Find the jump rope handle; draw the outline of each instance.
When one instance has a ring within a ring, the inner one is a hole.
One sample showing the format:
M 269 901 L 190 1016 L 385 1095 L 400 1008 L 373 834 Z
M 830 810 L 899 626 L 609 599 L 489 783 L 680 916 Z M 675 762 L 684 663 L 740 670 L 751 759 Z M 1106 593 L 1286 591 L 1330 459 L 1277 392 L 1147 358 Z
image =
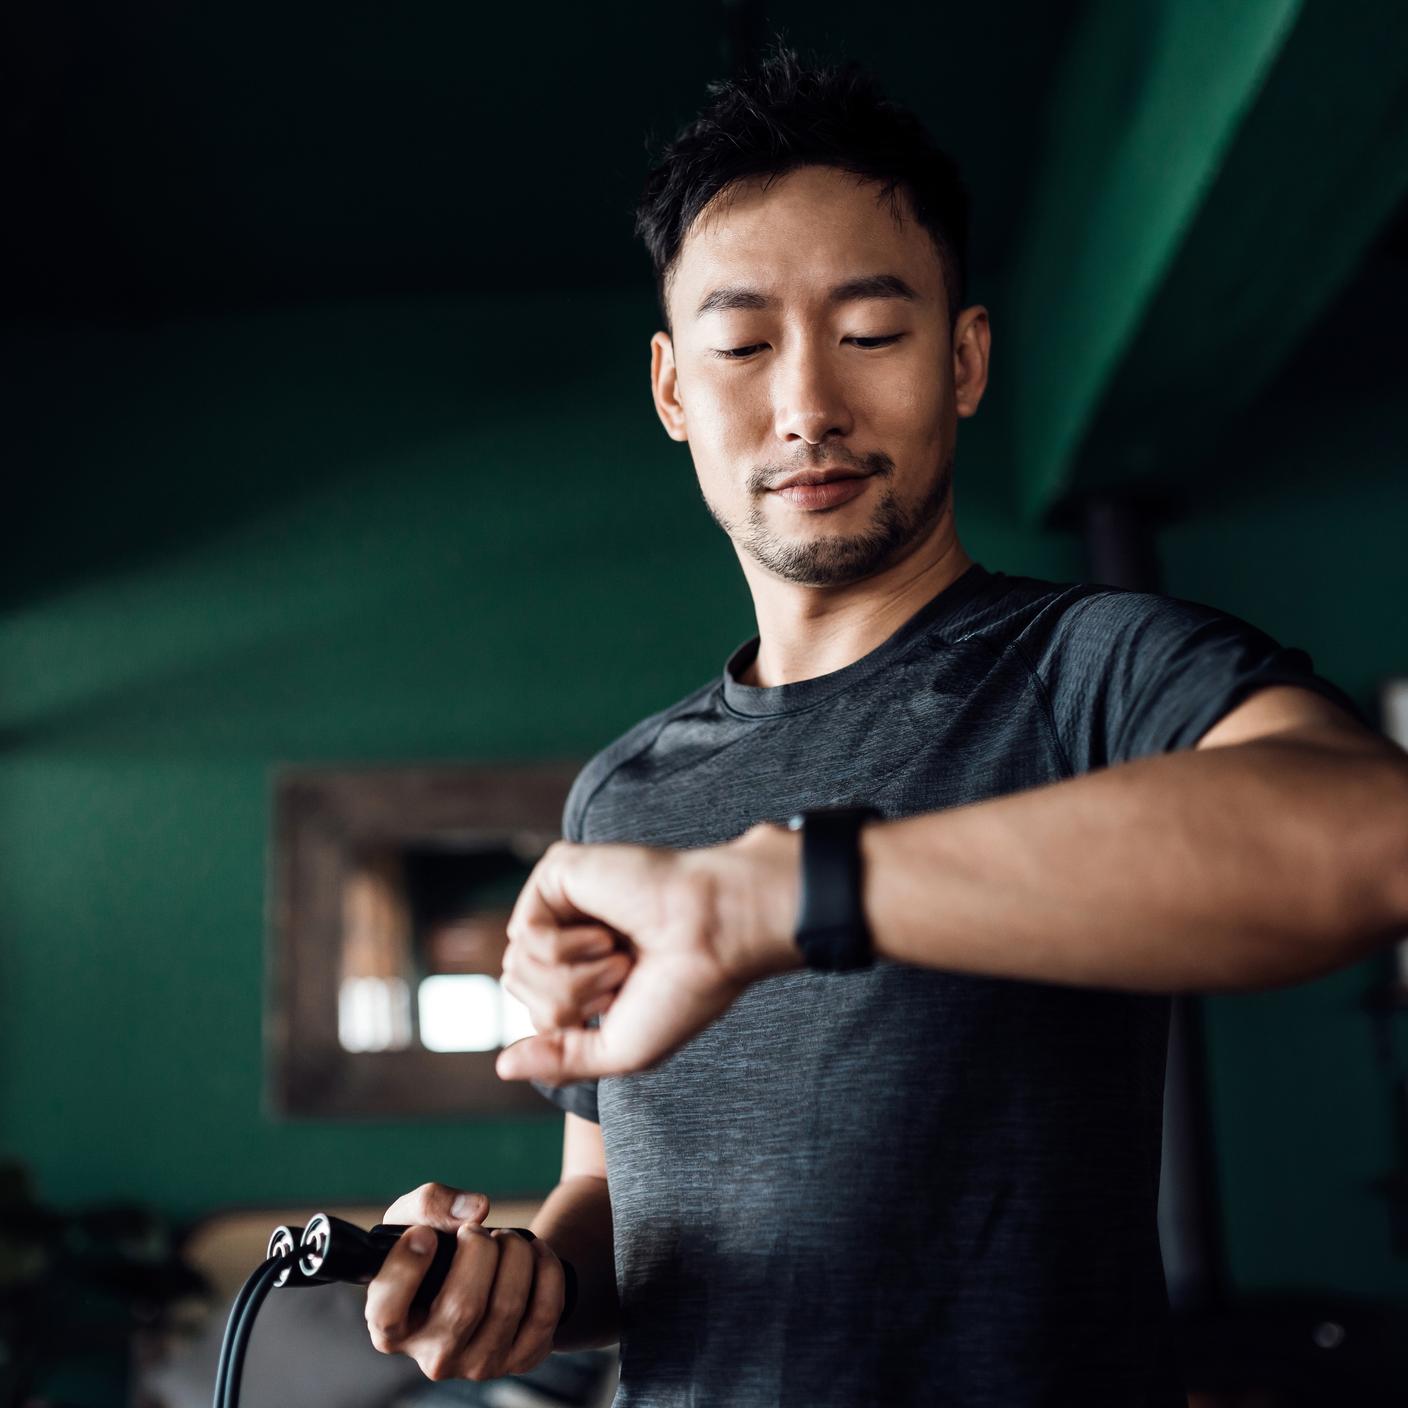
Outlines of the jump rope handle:
M 291 1237 L 292 1229 L 279 1228 L 270 1242 L 271 1254 L 279 1234 L 296 1242 L 302 1255 L 286 1281 L 279 1284 L 310 1285 L 339 1281 L 366 1284 L 375 1277 L 386 1257 L 410 1225 L 378 1224 L 367 1231 L 338 1218 L 319 1212 L 296 1239 Z M 430 1264 L 413 1299 L 412 1308 L 426 1309 L 444 1284 L 458 1243 L 455 1234 L 436 1230 L 437 1245 Z M 578 1282 L 574 1266 L 564 1259 L 565 1296 L 561 1319 L 567 1319 L 575 1305 Z M 537 1236 L 526 1228 L 509 1228 L 533 1242 Z M 290 1241 L 283 1241 L 285 1250 Z

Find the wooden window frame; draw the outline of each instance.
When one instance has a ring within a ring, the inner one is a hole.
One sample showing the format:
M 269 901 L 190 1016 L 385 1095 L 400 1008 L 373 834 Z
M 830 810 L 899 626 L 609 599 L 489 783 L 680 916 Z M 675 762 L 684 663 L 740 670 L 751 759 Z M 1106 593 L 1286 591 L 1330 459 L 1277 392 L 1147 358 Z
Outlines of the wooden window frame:
M 281 769 L 274 777 L 268 873 L 265 1028 L 266 1105 L 272 1115 L 284 1118 L 414 1119 L 537 1114 L 556 1119 L 554 1108 L 525 1082 L 502 1082 L 494 1071 L 495 1052 L 435 1052 L 421 1048 L 372 1052 L 346 1052 L 338 1036 L 338 991 L 341 959 L 343 883 L 359 850 L 376 845 L 404 846 L 429 839 L 475 846 L 509 845 L 527 855 L 538 854 L 559 835 L 563 805 L 581 764 L 552 762 L 533 764 Z

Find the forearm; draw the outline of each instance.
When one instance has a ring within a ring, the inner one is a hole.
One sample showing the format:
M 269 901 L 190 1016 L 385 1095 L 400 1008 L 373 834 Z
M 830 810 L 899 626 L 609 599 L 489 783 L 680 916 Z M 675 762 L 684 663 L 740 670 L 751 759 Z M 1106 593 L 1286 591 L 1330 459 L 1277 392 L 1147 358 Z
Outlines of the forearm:
M 1031 790 L 861 828 L 861 902 L 879 958 L 960 973 L 1086 987 L 1165 992 L 1263 988 L 1309 979 L 1353 961 L 1408 931 L 1408 755 L 1362 727 L 1324 721 L 1267 729 L 1265 712 L 1224 718 L 1218 742 L 1103 769 Z M 801 904 L 801 834 L 767 821 L 722 844 L 682 850 L 615 844 L 558 844 L 544 857 L 508 931 L 523 954 L 524 991 L 540 996 L 546 1030 L 503 1051 L 496 1068 L 505 1079 L 539 1078 L 557 1084 L 646 1069 L 722 1014 L 751 983 L 804 966 L 795 935 Z M 584 915 L 629 938 L 632 964 L 597 1029 L 583 1026 L 588 1001 L 570 980 L 578 961 L 569 947 Z
M 1386 748 L 1329 748 L 1302 739 L 1280 738 L 1151 758 L 990 801 L 869 827 L 862 836 L 864 902 L 878 954 L 898 961 L 995 976 L 1151 991 L 1236 989 L 1275 985 L 1310 978 L 1370 951 L 1408 926 L 1408 772 Z
M 554 1350 L 575 1350 L 607 1346 L 619 1340 L 619 1304 L 615 1280 L 611 1208 L 606 1180 L 593 1175 L 568 1176 L 549 1194 L 529 1228 L 548 1243 L 558 1258 L 573 1263 L 578 1283 L 576 1303 L 570 1315 L 563 1320 L 554 1339 Z

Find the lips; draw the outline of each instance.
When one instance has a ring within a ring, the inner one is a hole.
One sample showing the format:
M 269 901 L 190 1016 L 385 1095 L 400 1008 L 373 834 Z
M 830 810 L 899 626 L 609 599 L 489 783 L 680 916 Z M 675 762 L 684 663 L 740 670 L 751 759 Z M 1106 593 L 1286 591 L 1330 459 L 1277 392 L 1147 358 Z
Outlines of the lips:
M 834 508 L 852 500 L 864 492 L 871 476 L 849 472 L 807 472 L 790 478 L 773 492 L 793 506 L 807 510 L 818 510 Z
M 799 472 L 788 477 L 772 488 L 777 491 L 788 487 L 814 485 L 831 482 L 838 479 L 867 477 L 865 472 L 841 467 L 834 467 Z

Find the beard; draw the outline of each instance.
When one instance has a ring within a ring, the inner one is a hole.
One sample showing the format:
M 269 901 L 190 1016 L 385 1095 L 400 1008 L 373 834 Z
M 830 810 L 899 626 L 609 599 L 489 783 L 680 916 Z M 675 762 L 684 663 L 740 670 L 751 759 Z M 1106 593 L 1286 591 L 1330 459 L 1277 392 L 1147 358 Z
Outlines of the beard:
M 791 539 L 776 532 L 768 523 L 763 498 L 771 478 L 783 477 L 765 470 L 753 471 L 748 484 L 753 503 L 746 521 L 739 526 L 728 521 L 705 500 L 711 515 L 736 546 L 772 574 L 784 580 L 810 586 L 840 586 L 861 580 L 887 567 L 930 533 L 943 515 L 952 484 L 953 456 L 951 452 L 918 502 L 906 503 L 894 492 L 894 464 L 886 454 L 870 455 L 860 467 L 869 471 L 877 482 L 870 523 L 862 533 L 821 537 L 811 541 Z

